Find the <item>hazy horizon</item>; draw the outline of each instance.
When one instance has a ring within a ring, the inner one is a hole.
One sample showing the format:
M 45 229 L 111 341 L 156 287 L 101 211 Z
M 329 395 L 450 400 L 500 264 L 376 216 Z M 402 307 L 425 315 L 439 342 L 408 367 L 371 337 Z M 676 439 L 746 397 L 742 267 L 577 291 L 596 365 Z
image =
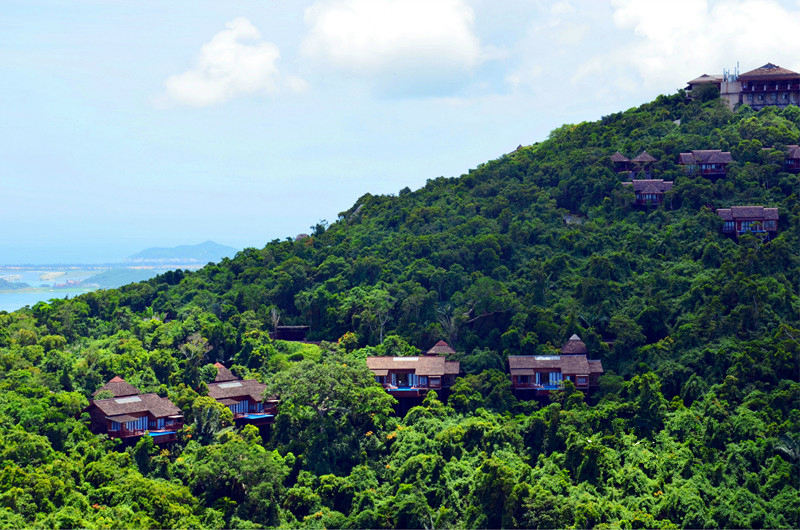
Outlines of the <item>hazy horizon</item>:
M 0 263 L 112 262 L 145 248 L 211 240 L 242 249 L 306 232 L 321 219 L 332 221 L 365 193 L 384 194 L 422 187 L 428 178 L 458 176 L 488 160 L 542 139 L 562 124 L 598 119 L 684 87 L 687 80 L 740 64 L 743 71 L 771 62 L 800 70 L 800 7 L 795 1 L 679 1 L 662 4 L 637 0 L 532 2 L 525 0 L 308 0 L 293 3 L 234 0 L 223 2 L 177 0 L 169 3 L 35 0 L 8 0 L 0 13 L 0 95 L 5 103 L 0 107 L 0 221 L 6 229 L 0 237 Z

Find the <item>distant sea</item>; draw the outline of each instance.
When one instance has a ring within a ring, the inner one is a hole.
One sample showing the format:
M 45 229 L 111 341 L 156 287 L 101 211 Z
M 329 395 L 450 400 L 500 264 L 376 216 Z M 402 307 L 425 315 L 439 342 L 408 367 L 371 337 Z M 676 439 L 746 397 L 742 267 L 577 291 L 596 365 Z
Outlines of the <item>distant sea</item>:
M 0 311 L 14 311 L 25 306 L 32 306 L 41 301 L 46 301 L 56 298 L 62 299 L 66 297 L 72 298 L 81 294 L 95 290 L 94 288 L 79 288 L 61 288 L 57 289 L 45 288 L 0 291 Z

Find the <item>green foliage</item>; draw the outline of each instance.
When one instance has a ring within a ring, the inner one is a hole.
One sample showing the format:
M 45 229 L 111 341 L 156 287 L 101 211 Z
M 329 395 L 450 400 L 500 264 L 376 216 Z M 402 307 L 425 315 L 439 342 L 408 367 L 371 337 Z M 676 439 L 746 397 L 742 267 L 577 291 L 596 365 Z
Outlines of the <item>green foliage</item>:
M 393 399 L 377 384 L 362 360 L 331 351 L 320 362 L 302 361 L 275 375 L 268 382 L 267 392 L 280 398 L 280 414 L 274 427 L 273 439 L 279 448 L 304 455 L 306 465 L 316 473 L 345 472 L 361 461 L 362 455 L 380 450 L 380 440 L 391 425 Z
M 363 195 L 331 225 L 321 220 L 307 239 L 269 242 L 193 272 L 174 270 L 147 281 L 0 315 L 0 527 L 172 528 L 621 527 L 800 527 L 798 440 L 800 429 L 800 217 L 798 176 L 783 171 L 783 147 L 800 138 L 800 108 L 728 111 L 709 91 L 690 103 L 679 93 L 592 122 L 559 127 L 546 141 L 515 150 L 454 179 L 431 179 L 419 190 L 402 189 L 398 196 Z M 90 433 L 85 408 L 93 393 L 116 374 L 147 392 L 169 397 L 185 413 L 186 425 L 173 444 L 157 447 L 149 436 L 127 446 Z M 507 355 L 553 355 L 570 334 L 579 333 L 606 370 L 598 389 L 584 394 L 568 384 L 547 401 L 517 401 L 505 372 Z M 363 363 L 367 355 L 413 356 L 443 338 L 454 347 L 464 372 L 447 395 L 432 393 L 406 413 L 376 382 Z M 264 381 L 281 402 L 274 426 L 235 428 L 230 410 L 205 395 L 219 361 L 239 376 Z M 656 157 L 655 177 L 676 181 L 663 207 L 638 210 L 607 158 L 616 150 L 632 155 L 645 149 Z M 739 204 L 762 204 L 780 208 L 779 235 L 771 241 L 724 238 L 714 209 Z M 727 177 L 716 182 L 685 174 L 676 163 L 680 151 L 717 147 L 734 154 Z M 309 324 L 311 344 L 272 340 L 269 332 L 278 324 Z

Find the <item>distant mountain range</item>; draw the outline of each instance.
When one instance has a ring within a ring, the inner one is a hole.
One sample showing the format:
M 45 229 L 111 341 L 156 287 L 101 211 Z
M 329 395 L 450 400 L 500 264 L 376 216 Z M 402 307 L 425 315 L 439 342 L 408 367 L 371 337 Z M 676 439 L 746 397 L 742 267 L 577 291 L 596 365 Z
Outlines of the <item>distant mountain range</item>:
M 225 257 L 231 257 L 238 251 L 235 248 L 219 244 L 212 241 L 208 241 L 194 245 L 183 245 L 172 247 L 154 247 L 143 250 L 128 257 L 126 262 L 183 262 L 192 261 L 205 264 L 205 263 L 218 261 Z
M 0 278 L 0 290 L 11 290 L 22 289 L 30 287 L 29 284 L 21 282 L 15 282 L 9 281 L 5 279 Z

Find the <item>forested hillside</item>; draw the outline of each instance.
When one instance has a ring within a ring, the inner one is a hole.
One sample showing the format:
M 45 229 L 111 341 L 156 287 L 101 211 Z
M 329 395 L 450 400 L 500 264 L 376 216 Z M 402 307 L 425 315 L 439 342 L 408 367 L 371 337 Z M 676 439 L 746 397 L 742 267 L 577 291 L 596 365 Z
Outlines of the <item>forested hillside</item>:
M 194 272 L 173 271 L 143 282 L 0 315 L 0 527 L 411 527 L 800 527 L 800 178 L 782 171 L 783 147 L 800 141 L 800 108 L 728 111 L 717 101 L 687 103 L 681 93 L 594 122 L 562 126 L 543 142 L 518 149 L 456 178 L 433 178 L 420 190 L 401 189 L 396 197 L 365 195 L 330 225 L 320 220 L 307 238 L 278 240 Z M 186 426 L 173 445 L 157 448 L 149 437 L 126 449 L 89 432 L 85 409 L 93 392 L 116 374 L 143 390 L 167 396 L 184 411 Z M 367 355 L 409 355 L 443 338 L 455 347 L 464 372 L 445 404 L 432 392 L 422 405 L 401 416 L 363 363 Z M 605 367 L 600 389 L 587 396 L 569 386 L 545 402 L 517 400 L 511 392 L 505 358 L 512 354 L 551 354 L 576 332 Z M 276 421 L 261 438 L 256 428 L 233 429 L 228 411 L 205 396 L 219 360 L 240 376 L 262 380 L 282 400 Z M 632 156 L 645 149 L 656 158 L 653 177 L 676 181 L 663 207 L 634 208 L 632 192 L 613 171 L 608 157 L 617 150 Z M 749 204 L 780 208 L 779 233 L 772 241 L 724 237 L 715 208 Z M 722 149 L 734 155 L 727 177 L 716 182 L 682 173 L 677 154 L 694 149 Z M 307 324 L 320 347 L 273 341 L 268 334 L 275 324 Z

